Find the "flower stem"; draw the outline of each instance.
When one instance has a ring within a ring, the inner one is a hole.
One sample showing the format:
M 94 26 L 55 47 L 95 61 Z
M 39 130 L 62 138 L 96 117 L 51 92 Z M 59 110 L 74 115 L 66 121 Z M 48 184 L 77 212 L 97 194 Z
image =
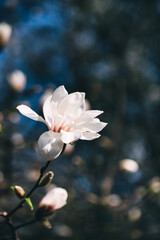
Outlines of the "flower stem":
M 15 230 L 14 226 L 13 226 L 11 217 L 8 217 L 7 213 L 6 212 L 2 212 L 1 214 L 0 212 L 0 216 L 2 216 L 6 221 L 6 225 L 7 223 L 10 228 L 12 232 L 12 236 L 13 237 L 9 236 L 0 237 L 0 239 L 8 239 L 19 240 L 17 233 Z
M 42 167 L 40 171 L 40 175 L 37 181 L 33 187 L 26 196 L 26 198 L 30 197 L 31 195 L 39 186 L 40 181 L 49 165 L 51 161 L 48 161 L 44 167 Z M 7 214 L 7 218 L 8 218 L 15 213 L 18 209 L 22 208 L 24 204 L 26 201 L 25 199 L 23 200 L 12 210 Z
M 33 220 L 19 225 L 15 227 L 14 226 L 14 230 L 16 230 L 23 227 L 36 223 L 37 221 L 38 220 L 34 219 Z

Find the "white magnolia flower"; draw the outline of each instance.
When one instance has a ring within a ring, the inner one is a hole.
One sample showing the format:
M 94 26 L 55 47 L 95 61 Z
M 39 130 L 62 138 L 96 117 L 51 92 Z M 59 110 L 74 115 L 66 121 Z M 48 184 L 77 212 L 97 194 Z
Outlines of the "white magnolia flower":
M 7 79 L 8 81 L 8 82 L 12 88 L 13 89 L 18 92 L 19 92 L 23 91 L 26 85 L 26 78 L 25 74 L 21 71 L 20 70 L 16 70 L 14 71 L 9 75 Z
M 8 24 L 4 22 L 3 22 L 1 23 L 0 24 L 0 48 L 6 46 L 6 45 L 10 39 L 12 33 L 12 29 L 11 25 Z
M 66 205 L 68 196 L 68 194 L 66 190 L 62 188 L 57 187 L 52 189 L 43 197 L 38 206 L 38 208 L 36 212 L 36 217 L 40 219 L 48 216 L 52 215 L 54 211 L 61 208 Z
M 91 110 L 85 111 L 85 93 L 75 92 L 70 94 L 69 95 L 64 86 L 61 86 L 55 90 L 53 94 L 46 99 L 43 105 L 43 111 L 44 119 L 26 105 L 19 105 L 17 108 L 22 114 L 36 121 L 44 122 L 48 127 L 48 131 L 44 132 L 40 137 L 38 141 L 38 149 L 39 153 L 43 159 L 47 160 L 51 160 L 59 156 L 62 150 L 64 145 L 75 141 L 79 139 L 84 140 L 92 140 L 97 138 L 101 136 L 97 132 L 101 131 L 107 124 L 107 123 L 102 122 L 96 117 L 104 112 L 103 111 Z

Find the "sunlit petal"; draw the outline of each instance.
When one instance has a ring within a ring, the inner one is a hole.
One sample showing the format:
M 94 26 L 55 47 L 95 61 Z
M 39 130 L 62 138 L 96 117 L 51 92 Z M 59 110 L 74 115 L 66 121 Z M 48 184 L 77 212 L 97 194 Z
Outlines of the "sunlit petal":
M 75 119 L 83 113 L 85 109 L 85 95 L 84 93 L 76 92 L 71 94 L 70 94 L 63 99 L 58 106 L 57 109 L 60 114 Z
M 48 97 L 47 98 L 44 103 L 43 106 L 43 111 L 44 117 L 50 128 L 51 129 L 53 128 L 54 122 L 52 110 L 52 105 L 51 101 L 52 95 Z
M 85 131 L 98 132 L 102 130 L 107 124 L 107 123 L 102 122 L 97 118 L 94 119 L 90 122 L 89 122 L 79 125 L 79 129 L 80 129 L 85 132 Z
M 16 107 L 18 108 L 16 109 L 18 109 L 20 113 L 29 118 L 36 121 L 44 122 L 46 125 L 46 121 L 40 116 L 29 107 L 25 105 L 20 105 Z
M 85 111 L 85 115 L 88 116 L 90 116 L 92 119 L 98 116 L 103 113 L 103 111 L 95 110 L 87 110 L 89 111 Z
M 40 136 L 40 137 L 38 141 L 38 151 L 41 157 L 45 160 L 52 160 L 58 157 L 60 154 L 63 148 L 64 143 L 62 141 L 60 137 L 61 137 L 61 135 L 60 133 L 56 133 L 52 131 L 48 131 L 44 133 Z
M 93 140 L 100 137 L 101 135 L 97 133 L 91 132 L 84 132 L 81 138 L 79 139 L 84 140 Z
M 46 206 L 51 206 L 52 211 L 62 208 L 67 202 L 66 203 L 68 196 L 68 194 L 66 190 L 62 188 L 54 188 L 51 190 L 44 196 L 39 204 L 39 207 Z
M 54 92 L 52 96 L 51 102 L 52 100 L 54 103 L 58 103 L 64 99 L 68 94 L 68 93 L 65 88 L 64 86 L 61 86 L 57 88 Z
M 103 111 L 93 110 L 87 110 L 89 111 L 84 111 L 79 118 L 76 119 L 76 123 L 77 125 L 82 124 L 88 122 L 89 122 L 93 119 L 99 115 L 103 113 Z
M 75 130 L 68 132 L 62 130 L 61 133 L 62 133 L 62 137 L 61 138 L 63 142 L 67 144 L 75 141 L 79 139 L 80 139 L 80 138 L 82 135 L 81 131 L 77 130 Z

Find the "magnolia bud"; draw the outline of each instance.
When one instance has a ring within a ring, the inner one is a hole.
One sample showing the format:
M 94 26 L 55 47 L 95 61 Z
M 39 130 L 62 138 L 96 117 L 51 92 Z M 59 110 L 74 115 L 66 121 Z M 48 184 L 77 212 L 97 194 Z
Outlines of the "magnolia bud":
M 50 171 L 44 175 L 41 180 L 39 184 L 39 187 L 43 187 L 47 185 L 52 181 L 54 174 L 52 171 Z
M 49 210 L 44 206 L 39 208 L 35 211 L 35 218 L 40 221 L 41 221 L 47 217 L 51 215 L 50 212 L 51 211 L 47 211 Z
M 14 190 L 16 194 L 19 199 L 24 199 L 25 197 L 25 192 L 23 188 L 19 186 L 14 186 Z
M 50 221 L 48 219 L 45 219 L 41 220 L 42 223 L 46 228 L 51 229 L 52 227 Z
M 35 213 L 35 216 L 37 220 L 41 220 L 53 214 L 55 210 L 62 208 L 66 203 L 68 195 L 67 191 L 65 189 L 61 188 L 55 188 L 51 190 L 43 197 L 38 206 L 38 208 Z

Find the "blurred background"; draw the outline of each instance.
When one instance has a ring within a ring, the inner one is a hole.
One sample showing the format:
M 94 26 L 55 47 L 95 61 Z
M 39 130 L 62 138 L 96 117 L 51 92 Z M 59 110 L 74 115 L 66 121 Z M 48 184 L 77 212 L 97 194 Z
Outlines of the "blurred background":
M 69 145 L 63 155 L 51 163 L 50 169 L 55 173 L 52 183 L 48 188 L 38 189 L 32 196 L 32 201 L 35 207 L 48 189 L 54 186 L 66 188 L 69 193 L 69 200 L 67 205 L 57 213 L 51 221 L 53 228 L 48 230 L 40 223 L 18 230 L 20 240 L 46 239 L 65 240 L 142 240 L 160 239 L 160 132 L 159 128 L 160 122 L 160 33 L 159 29 L 160 15 L 160 0 L 154 0 L 56 0 L 0 0 L 0 7 L 0 211 L 10 211 L 19 201 L 10 189 L 10 185 L 21 185 L 27 192 L 39 177 L 39 170 L 45 163 L 37 153 L 37 140 L 42 132 L 46 130 L 44 125 L 26 118 L 18 113 L 15 107 L 23 102 L 42 115 L 42 104 L 46 96 L 54 91 L 59 85 L 64 85 L 69 93 L 76 91 L 86 92 L 87 104 L 88 108 L 100 110 L 104 110 L 104 114 L 99 118 L 108 123 L 107 127 L 101 132 L 101 138 L 93 141 L 79 141 L 73 146 Z M 12 217 L 16 225 L 33 218 L 33 214 L 27 206 L 21 210 Z

